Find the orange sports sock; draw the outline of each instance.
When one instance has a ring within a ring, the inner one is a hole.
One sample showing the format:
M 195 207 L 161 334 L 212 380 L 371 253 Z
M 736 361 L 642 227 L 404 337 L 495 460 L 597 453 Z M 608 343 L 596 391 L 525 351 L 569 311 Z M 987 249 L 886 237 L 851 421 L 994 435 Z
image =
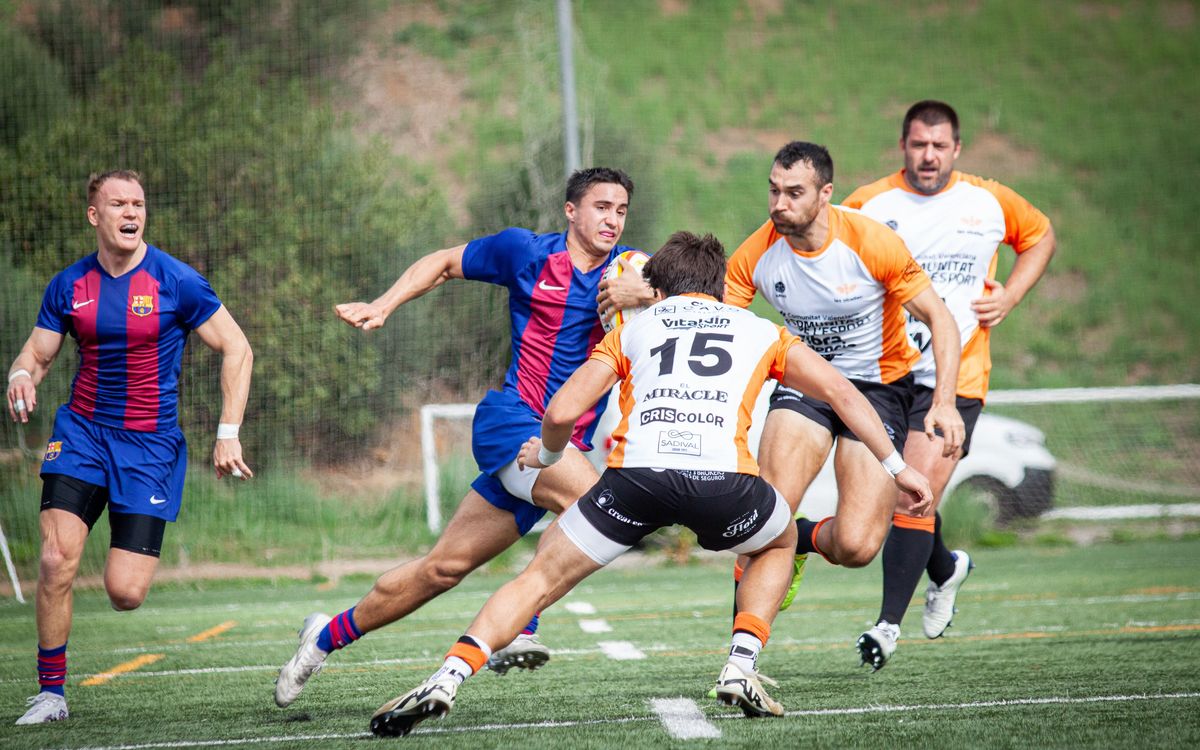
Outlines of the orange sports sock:
M 446 654 L 446 658 L 455 657 L 463 660 L 471 669 L 473 674 L 477 673 L 490 656 L 478 645 L 478 640 L 468 636 L 464 636 L 457 641 Z
M 769 623 L 763 619 L 749 612 L 739 612 L 736 616 L 734 622 L 733 631 L 735 634 L 740 631 L 745 632 L 757 638 L 762 644 L 766 644 L 770 635 L 771 627 Z
M 817 540 L 820 529 L 827 523 L 833 520 L 834 517 L 830 516 L 821 520 L 814 525 L 811 535 L 811 547 L 826 560 L 832 564 L 838 564 L 828 556 L 819 546 Z
M 927 532 L 933 534 L 935 529 L 936 518 L 932 516 L 926 517 L 915 517 L 896 513 L 893 517 L 893 525 L 897 527 Z

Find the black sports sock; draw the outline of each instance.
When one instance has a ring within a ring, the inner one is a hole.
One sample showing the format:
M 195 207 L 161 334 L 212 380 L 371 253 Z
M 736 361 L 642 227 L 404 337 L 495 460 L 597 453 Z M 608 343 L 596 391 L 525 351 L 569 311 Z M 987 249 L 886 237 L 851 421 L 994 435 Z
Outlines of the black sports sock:
M 739 584 L 739 580 L 735 580 L 733 585 L 734 593 L 732 609 L 732 616 L 735 621 L 739 612 L 737 601 L 737 596 Z
M 796 548 L 796 553 L 801 554 L 815 552 L 817 551 L 812 542 L 812 532 L 819 522 L 804 518 L 797 518 L 795 521 L 798 532 L 798 536 Z
M 931 581 L 939 586 L 945 583 L 953 574 L 955 570 L 955 560 L 953 555 L 944 543 L 942 536 L 942 518 L 939 513 L 935 515 L 935 531 L 933 537 L 933 545 L 928 562 L 925 568 Z
M 924 568 L 923 563 L 928 560 L 930 549 L 933 543 L 933 534 L 926 530 L 893 525 L 883 547 L 883 600 L 879 619 L 899 626 L 910 603 Z

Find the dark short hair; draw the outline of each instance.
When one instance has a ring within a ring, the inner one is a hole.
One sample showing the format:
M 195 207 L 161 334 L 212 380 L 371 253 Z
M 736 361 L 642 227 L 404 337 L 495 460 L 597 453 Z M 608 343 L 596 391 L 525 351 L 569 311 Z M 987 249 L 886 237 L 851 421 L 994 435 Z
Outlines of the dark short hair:
M 89 206 L 93 204 L 96 195 L 105 182 L 112 179 L 116 179 L 135 182 L 144 188 L 142 181 L 142 176 L 136 171 L 124 169 L 107 171 L 102 173 L 92 173 L 89 177 L 87 188 L 87 201 Z
M 797 162 L 804 162 L 811 166 L 816 173 L 818 180 L 818 188 L 833 182 L 834 171 L 832 157 L 824 146 L 808 142 L 798 141 L 793 141 L 781 148 L 775 157 L 774 162 L 785 169 L 789 169 Z
M 956 112 L 949 104 L 936 100 L 922 100 L 912 105 L 908 110 L 903 121 L 902 130 L 902 141 L 906 141 L 913 121 L 917 120 L 929 126 L 933 126 L 944 123 L 950 123 L 952 130 L 953 138 L 956 143 L 960 140 L 959 120 Z
M 634 190 L 634 186 L 630 177 L 621 170 L 603 167 L 593 167 L 574 171 L 567 181 L 565 201 L 577 205 L 593 185 L 608 183 L 618 184 L 624 188 L 631 200 Z
M 667 297 L 688 293 L 706 294 L 723 301 L 726 260 L 724 248 L 720 241 L 711 234 L 700 236 L 684 231 L 673 233 L 666 242 L 651 258 L 643 268 L 643 276 L 651 287 L 660 291 Z

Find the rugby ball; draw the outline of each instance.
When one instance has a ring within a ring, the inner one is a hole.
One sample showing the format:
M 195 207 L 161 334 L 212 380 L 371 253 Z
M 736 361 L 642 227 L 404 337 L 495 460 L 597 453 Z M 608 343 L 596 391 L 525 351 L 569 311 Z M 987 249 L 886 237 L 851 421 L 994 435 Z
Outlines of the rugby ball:
M 619 260 L 624 259 L 632 264 L 633 268 L 640 274 L 650 256 L 644 252 L 637 250 L 627 250 L 614 257 L 605 270 L 603 280 L 614 280 L 623 274 L 626 270 Z M 611 331 L 630 320 L 634 315 L 647 308 L 643 306 L 616 311 L 607 321 L 602 318 L 603 327 L 606 333 Z

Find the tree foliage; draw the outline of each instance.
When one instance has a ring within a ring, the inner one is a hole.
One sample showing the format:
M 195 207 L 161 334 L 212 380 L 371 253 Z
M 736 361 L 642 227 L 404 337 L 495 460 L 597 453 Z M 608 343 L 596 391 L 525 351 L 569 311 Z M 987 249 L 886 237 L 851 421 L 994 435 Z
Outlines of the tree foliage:
M 347 135 L 321 100 L 319 86 L 279 64 L 284 59 L 312 59 L 314 50 L 294 48 L 306 44 L 332 45 L 328 37 L 266 33 L 294 47 L 247 51 L 244 24 L 224 32 L 228 3 L 195 3 L 206 58 L 202 67 L 158 36 L 133 34 L 117 43 L 100 33 L 106 54 L 89 53 L 88 60 L 101 62 L 94 71 L 71 56 L 67 42 L 42 46 L 10 28 L 5 32 L 26 40 L 2 53 L 32 67 L 52 53 L 83 85 L 42 126 L 3 140 L 0 158 L 0 253 L 18 270 L 6 280 L 2 340 L 7 356 L 13 355 L 28 332 L 42 287 L 55 272 L 94 249 L 94 233 L 84 220 L 86 175 L 114 168 L 137 168 L 145 177 L 148 202 L 147 240 L 203 272 L 249 337 L 256 354 L 255 379 L 244 438 L 254 454 L 287 452 L 332 459 L 358 447 L 409 382 L 426 376 L 435 362 L 464 358 L 453 335 L 423 333 L 419 347 L 412 349 L 414 334 L 439 317 L 430 305 L 407 316 L 403 326 L 379 336 L 365 337 L 333 319 L 334 303 L 375 296 L 413 259 L 436 246 L 447 223 L 443 199 L 425 180 L 376 146 L 362 145 Z M 220 411 L 219 364 L 204 347 L 192 344 L 182 380 L 182 419 L 194 447 L 207 448 Z M 0 97 L 4 123 L 17 108 L 11 97 Z M 67 40 L 84 38 L 83 32 L 68 23 L 59 35 Z M 299 4 L 286 4 L 294 14 L 308 16 Z M 76 3 L 56 4 L 61 16 Z

